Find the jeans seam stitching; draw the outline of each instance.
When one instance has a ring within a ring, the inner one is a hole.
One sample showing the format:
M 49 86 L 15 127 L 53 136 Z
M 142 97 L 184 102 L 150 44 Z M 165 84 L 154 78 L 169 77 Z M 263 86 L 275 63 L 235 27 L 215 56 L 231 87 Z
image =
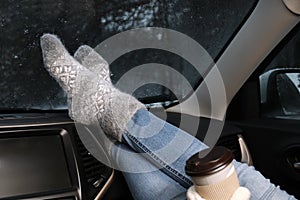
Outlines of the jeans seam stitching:
M 167 170 L 171 173 L 176 177 L 182 181 L 185 182 L 185 185 L 182 186 L 187 187 L 188 187 L 193 184 L 190 180 L 186 178 L 183 174 L 178 171 L 159 158 L 159 156 L 158 156 L 152 152 L 145 146 L 135 137 L 131 135 L 127 132 L 126 131 L 126 136 L 130 139 L 136 144 L 138 148 L 148 155 L 155 161 L 156 161 L 159 166 Z

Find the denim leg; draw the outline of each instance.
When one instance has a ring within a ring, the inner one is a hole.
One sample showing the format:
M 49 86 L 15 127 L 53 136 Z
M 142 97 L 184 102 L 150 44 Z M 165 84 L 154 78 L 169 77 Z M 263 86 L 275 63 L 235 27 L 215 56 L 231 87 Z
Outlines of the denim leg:
M 236 161 L 233 161 L 239 180 L 241 186 L 248 188 L 251 193 L 251 200 L 265 199 L 272 200 L 296 200 L 296 198 L 287 194 L 286 192 L 282 190 L 277 186 L 273 185 L 275 184 L 270 183 L 270 180 L 265 178 L 261 173 L 255 170 L 253 166 L 248 166 L 247 164 L 243 164 Z
M 193 136 L 188 134 L 182 130 L 162 120 L 145 110 L 139 110 L 128 124 L 127 131 L 123 135 L 124 141 L 136 151 L 140 153 L 157 167 L 184 187 L 187 188 L 193 184 L 190 178 L 185 173 L 185 164 L 187 159 L 192 155 L 206 148 L 206 145 L 198 140 Z
M 128 151 L 133 153 L 131 157 L 125 156 L 115 150 L 114 159 L 118 160 L 118 165 L 130 169 L 134 169 L 130 172 L 125 172 L 125 177 L 132 191 L 141 197 L 142 192 L 149 186 L 151 194 L 143 193 L 143 199 L 153 199 L 150 197 L 158 197 L 155 199 L 164 199 L 158 195 L 165 195 L 170 199 L 176 196 L 180 199 L 185 198 L 184 191 L 192 185 L 192 181 L 185 173 L 184 169 L 186 160 L 191 156 L 207 147 L 207 146 L 189 134 L 158 118 L 149 112 L 144 110 L 138 110 L 127 126 L 127 131 L 123 135 L 124 142 L 133 149 L 128 148 Z M 234 165 L 236 169 L 241 186 L 247 187 L 251 193 L 251 200 L 263 199 L 280 200 L 285 200 L 296 199 L 272 184 L 257 171 L 253 167 L 234 161 Z M 171 195 L 167 195 L 170 191 L 166 192 L 166 190 L 172 190 Z M 141 160 L 136 160 L 138 158 Z
M 125 171 L 123 174 L 131 192 L 135 200 L 151 200 L 155 199 L 159 200 L 180 199 L 185 199 L 186 189 L 167 175 L 160 170 L 153 164 L 146 159 L 142 154 L 136 154 L 129 146 L 125 144 L 118 143 L 114 145 L 111 152 L 115 162 L 114 164 L 118 166 L 118 168 L 123 169 L 130 169 L 131 172 Z M 149 172 L 138 172 L 143 171 L 147 168 Z M 130 151 L 133 156 L 128 157 Z

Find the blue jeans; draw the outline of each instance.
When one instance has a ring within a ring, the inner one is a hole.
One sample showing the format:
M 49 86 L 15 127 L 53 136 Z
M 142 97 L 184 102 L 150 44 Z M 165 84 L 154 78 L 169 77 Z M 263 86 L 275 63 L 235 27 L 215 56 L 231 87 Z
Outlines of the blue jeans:
M 193 183 L 189 176 L 186 175 L 184 169 L 186 160 L 191 156 L 207 147 L 204 143 L 180 129 L 158 118 L 146 110 L 139 110 L 133 117 L 127 126 L 127 130 L 123 135 L 124 143 L 117 143 L 112 149 L 112 156 L 116 164 L 122 170 L 134 198 L 143 200 L 162 199 L 186 199 L 186 191 Z M 287 199 L 296 199 L 289 195 L 284 191 L 272 184 L 257 171 L 253 167 L 234 161 L 234 165 L 239 179 L 240 185 L 249 189 L 251 193 L 251 200 L 258 199 L 272 199 L 276 200 Z

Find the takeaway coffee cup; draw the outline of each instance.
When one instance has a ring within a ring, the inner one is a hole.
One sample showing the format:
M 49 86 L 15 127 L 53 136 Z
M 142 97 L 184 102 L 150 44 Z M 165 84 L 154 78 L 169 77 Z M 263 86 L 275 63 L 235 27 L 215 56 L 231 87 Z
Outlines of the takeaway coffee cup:
M 199 195 L 203 198 L 207 200 L 230 200 L 235 191 L 239 188 L 239 183 L 235 169 L 232 163 L 233 159 L 233 155 L 231 151 L 224 147 L 215 147 L 212 149 L 208 149 L 200 152 L 194 155 L 186 161 L 186 165 L 185 170 L 187 175 L 191 176 L 194 183 L 195 189 Z

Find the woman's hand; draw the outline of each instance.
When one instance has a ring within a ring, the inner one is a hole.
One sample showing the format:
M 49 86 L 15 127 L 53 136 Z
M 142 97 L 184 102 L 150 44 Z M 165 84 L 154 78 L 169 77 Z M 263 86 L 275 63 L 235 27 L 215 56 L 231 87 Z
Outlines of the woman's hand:
M 234 193 L 232 197 L 231 196 L 231 200 L 249 200 L 250 198 L 250 192 L 247 188 L 243 187 L 239 187 Z M 187 194 L 187 199 L 190 200 L 206 200 L 200 196 L 195 189 L 195 188 L 196 187 L 192 186 L 188 189 Z

